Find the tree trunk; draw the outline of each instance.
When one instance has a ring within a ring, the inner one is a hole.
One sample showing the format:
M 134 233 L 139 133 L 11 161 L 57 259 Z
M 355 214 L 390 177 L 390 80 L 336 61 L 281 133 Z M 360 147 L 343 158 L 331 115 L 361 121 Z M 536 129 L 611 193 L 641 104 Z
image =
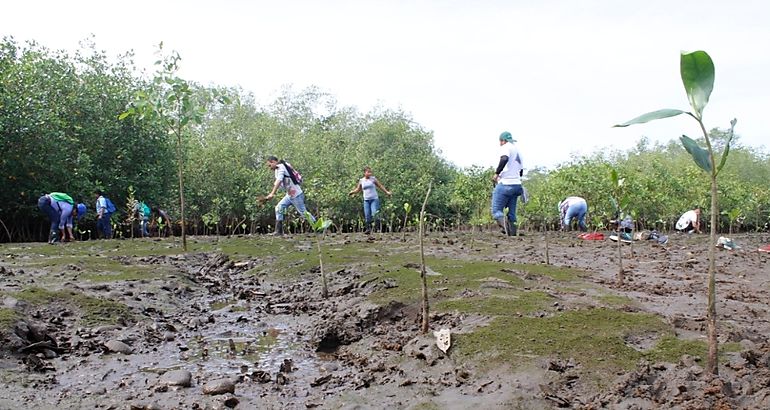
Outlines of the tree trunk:
M 621 286 L 624 282 L 624 273 L 622 261 L 622 243 L 621 228 L 618 224 L 617 234 L 618 254 L 618 262 L 619 268 L 617 278 L 617 285 Z
M 544 225 L 544 231 L 545 253 L 545 261 L 546 265 L 550 265 L 549 241 L 549 235 L 548 233 L 549 229 L 547 222 Z
M 432 187 L 432 182 L 430 182 L 426 194 L 420 213 L 419 230 L 419 241 L 421 264 L 421 270 L 420 270 L 422 289 L 422 316 L 421 329 L 422 333 L 427 333 L 429 329 L 429 307 L 427 283 L 427 277 L 424 252 L 424 238 L 423 240 L 424 230 L 425 209 Z
M 185 207 L 184 194 L 183 171 L 183 165 L 184 163 L 182 155 L 182 150 L 181 129 L 177 129 L 176 133 L 177 135 L 177 143 L 178 171 L 179 187 L 180 215 L 182 243 L 183 251 L 187 252 L 186 230 L 185 221 Z
M 327 280 L 324 269 L 323 262 L 321 243 L 321 238 L 317 237 L 316 239 L 319 258 L 320 271 L 322 279 L 322 297 L 326 299 L 328 296 L 328 291 Z M 315 235 L 319 235 L 317 231 Z M 325 235 L 322 232 L 320 235 Z

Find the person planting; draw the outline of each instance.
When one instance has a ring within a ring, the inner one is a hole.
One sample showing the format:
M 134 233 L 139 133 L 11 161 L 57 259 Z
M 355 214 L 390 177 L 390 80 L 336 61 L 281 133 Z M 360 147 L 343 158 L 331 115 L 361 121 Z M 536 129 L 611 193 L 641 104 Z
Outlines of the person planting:
M 69 241 L 75 239 L 73 232 L 73 217 L 78 217 L 79 212 L 81 217 L 85 214 L 86 208 L 84 204 L 79 204 L 75 208 L 75 203 L 71 196 L 65 193 L 54 192 L 40 196 L 37 207 L 47 215 L 51 224 L 50 229 L 48 243 L 52 244 L 62 241 Z
M 576 218 L 579 229 L 583 232 L 588 231 L 585 223 L 585 219 L 588 209 L 586 200 L 580 197 L 572 196 L 565 199 L 559 203 L 558 208 L 560 212 L 560 222 L 562 230 L 570 230 L 572 220 Z
M 698 205 L 693 209 L 686 212 L 680 217 L 675 226 L 677 231 L 688 233 L 700 233 L 699 224 L 699 219 L 701 211 Z

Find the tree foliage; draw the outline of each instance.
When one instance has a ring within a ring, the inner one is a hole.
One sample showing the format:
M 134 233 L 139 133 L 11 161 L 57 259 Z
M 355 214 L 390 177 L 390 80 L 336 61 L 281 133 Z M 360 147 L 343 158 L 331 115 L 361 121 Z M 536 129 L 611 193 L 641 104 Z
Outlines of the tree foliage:
M 244 90 L 206 87 L 177 78 L 196 96 L 208 96 L 191 112 L 181 141 L 184 160 L 186 212 L 189 233 L 265 232 L 274 220 L 274 209 L 255 200 L 272 186 L 272 172 L 264 164 L 268 154 L 287 159 L 303 174 L 306 202 L 312 213 L 334 222 L 333 229 L 352 230 L 363 228 L 362 201 L 347 197 L 367 166 L 394 194 L 382 200 L 381 215 L 385 228 L 399 231 L 404 223 L 403 203 L 420 204 L 429 181 L 434 185 L 426 212 L 428 229 L 446 226 L 485 226 L 490 223 L 491 172 L 496 159 L 491 155 L 489 164 L 460 169 L 447 162 L 434 146 L 433 135 L 403 111 L 379 108 L 366 112 L 338 104 L 332 96 L 315 88 L 299 90 L 284 88 L 274 100 L 261 105 Z M 39 194 L 62 190 L 93 207 L 92 190 L 102 188 L 115 203 L 126 203 L 129 185 L 135 187 L 135 198 L 168 211 L 176 223 L 180 215 L 176 169 L 176 137 L 160 117 L 148 115 L 141 121 L 119 120 L 119 116 L 138 93 L 150 96 L 158 77 L 146 79 L 136 73 L 129 53 L 113 62 L 89 43 L 73 56 L 32 43 L 21 45 L 7 37 L 0 45 L 0 176 L 0 219 L 7 224 L 13 240 L 41 239 L 47 222 L 35 206 Z M 708 193 L 699 188 L 709 180 L 678 141 L 654 144 L 643 138 L 628 151 L 605 150 L 570 160 L 551 169 L 528 169 L 525 175 L 530 201 L 518 210 L 523 229 L 539 229 L 558 220 L 557 204 L 568 195 L 582 196 L 589 202 L 589 220 L 600 229 L 614 216 L 607 173 L 610 166 L 626 178 L 625 193 L 641 228 L 669 229 L 682 212 L 697 204 L 707 209 Z M 770 157 L 763 150 L 742 145 L 729 129 L 713 129 L 708 133 L 717 156 L 729 149 L 730 162 L 716 166 L 721 170 L 719 190 L 723 208 L 743 216 L 739 225 L 727 213 L 719 216 L 719 230 L 728 231 L 731 221 L 736 229 L 761 230 L 768 221 L 770 194 L 765 182 L 770 179 Z M 293 214 L 287 226 L 291 229 L 309 229 L 301 216 Z M 233 103 L 221 106 L 213 96 L 229 95 Z M 94 224 L 91 211 L 83 225 Z M 410 215 L 406 221 L 411 227 L 417 217 Z M 703 138 L 693 140 L 703 146 Z

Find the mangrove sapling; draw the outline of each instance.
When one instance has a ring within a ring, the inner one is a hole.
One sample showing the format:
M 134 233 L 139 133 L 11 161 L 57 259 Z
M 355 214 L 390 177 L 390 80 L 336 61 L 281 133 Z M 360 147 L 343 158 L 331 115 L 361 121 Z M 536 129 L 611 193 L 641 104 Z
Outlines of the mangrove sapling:
M 623 284 L 624 280 L 624 275 L 622 251 L 622 231 L 621 223 L 626 216 L 624 213 L 628 206 L 628 199 L 624 194 L 624 188 L 625 178 L 620 178 L 616 169 L 610 168 L 611 195 L 611 203 L 617 216 L 616 223 L 618 258 L 618 274 L 616 280 L 619 286 Z M 631 237 L 631 242 L 633 242 L 633 236 Z
M 717 178 L 727 160 L 737 120 L 733 119 L 724 144 L 724 150 L 719 161 L 717 161 L 710 137 L 703 122 L 703 111 L 708 102 L 713 88 L 715 76 L 715 69 L 711 57 L 704 51 L 695 51 L 690 53 L 682 52 L 680 56 L 680 75 L 693 112 L 675 109 L 664 109 L 647 113 L 621 124 L 614 125 L 622 127 L 685 114 L 694 119 L 698 124 L 705 140 L 706 149 L 702 148 L 696 141 L 683 134 L 680 139 L 685 149 L 692 157 L 695 163 L 709 175 L 711 188 L 710 239 L 708 247 L 708 296 L 707 319 L 708 338 L 707 373 L 714 375 L 718 374 L 718 347 L 716 323 L 715 278 L 716 271 L 715 260 L 715 246 L 717 241 L 718 196 Z
M 419 236 L 420 258 L 420 270 L 422 294 L 422 316 L 421 329 L 422 333 L 427 333 L 429 329 L 429 307 L 427 283 L 427 274 L 424 251 L 424 240 L 425 210 L 428 198 L 431 192 L 432 186 L 432 182 L 429 182 L 428 188 L 421 209 L 419 221 Z
M 327 229 L 333 222 L 320 216 L 315 222 L 311 222 L 313 219 L 312 214 L 305 210 L 305 217 L 313 230 L 316 234 L 316 241 L 319 259 L 320 270 L 322 281 L 322 298 L 328 298 L 328 287 L 323 262 L 323 256 L 321 244 Z
M 209 106 L 215 101 L 223 105 L 230 104 L 230 98 L 216 89 L 205 89 L 177 76 L 181 59 L 180 54 L 172 51 L 171 55 L 163 57 L 155 63 L 158 68 L 148 90 L 142 90 L 137 92 L 133 101 L 129 102 L 125 111 L 119 115 L 118 119 L 123 120 L 132 115 L 140 120 L 155 118 L 159 120 L 176 140 L 176 153 L 177 157 L 181 231 L 183 251 L 187 251 L 184 187 L 183 171 L 185 167 L 182 137 L 188 133 L 191 123 L 201 125 L 204 121 Z M 159 54 L 163 49 L 163 43 L 159 44 Z
M 1 223 L 8 237 L 9 244 L 11 241 L 12 243 L 12 237 L 10 233 L 10 232 L 5 224 L 1 219 L 0 221 L 0 225 Z
M 549 239 L 549 233 L 548 235 L 549 227 L 549 221 L 546 219 L 543 224 L 544 232 L 545 255 L 545 261 L 546 265 L 550 265 Z
M 404 221 L 402 231 L 402 242 L 406 242 L 406 233 L 408 221 L 409 214 L 411 210 L 411 206 L 408 202 L 404 202 L 403 208 L 405 212 L 404 217 Z
M 131 235 L 131 239 L 134 240 L 134 224 L 137 220 L 136 215 L 136 211 L 138 202 L 135 198 L 135 191 L 131 184 L 128 188 L 128 193 L 126 203 L 127 217 L 126 221 L 130 227 Z

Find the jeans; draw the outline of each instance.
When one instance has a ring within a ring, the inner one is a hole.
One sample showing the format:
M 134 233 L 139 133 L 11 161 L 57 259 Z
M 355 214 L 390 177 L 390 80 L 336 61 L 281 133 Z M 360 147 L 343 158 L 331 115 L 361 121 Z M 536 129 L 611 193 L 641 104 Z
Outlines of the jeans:
M 304 198 L 304 192 L 292 199 L 288 194 L 283 197 L 275 207 L 275 215 L 276 221 L 283 221 L 285 216 L 286 210 L 290 205 L 293 205 L 301 215 L 307 219 L 312 223 L 315 222 L 315 218 L 311 215 L 309 215 L 309 220 L 307 215 L 305 215 L 306 209 Z
M 523 194 L 522 185 L 509 185 L 497 184 L 493 190 L 491 212 L 492 210 L 492 217 L 496 220 L 504 217 L 503 209 L 508 208 L 508 219 L 512 227 L 516 227 L 516 210 L 518 198 Z
M 575 203 L 569 206 L 566 213 L 564 218 L 563 223 L 566 229 L 569 229 L 571 220 L 574 218 L 577 218 L 579 227 L 580 230 L 585 231 L 587 228 L 585 224 L 585 217 L 587 213 L 587 204 L 584 202 L 578 202 L 580 203 Z
M 48 196 L 44 195 L 39 198 L 38 202 L 38 206 L 41 211 L 45 213 L 48 217 L 50 222 L 50 231 L 57 231 L 59 224 L 60 216 L 59 212 L 55 210 L 52 206 L 51 201 L 53 200 Z
M 107 239 L 111 239 L 112 233 L 111 223 L 110 219 L 112 214 L 105 212 L 102 217 L 97 219 L 97 232 L 102 232 L 103 238 Z
M 363 201 L 363 205 L 365 220 L 367 226 L 372 222 L 373 218 L 379 220 L 380 201 L 377 197 L 373 199 L 366 199 Z
M 145 218 L 141 218 L 140 221 L 140 225 L 141 235 L 144 237 L 149 237 L 149 228 L 148 230 L 149 224 L 149 219 Z

